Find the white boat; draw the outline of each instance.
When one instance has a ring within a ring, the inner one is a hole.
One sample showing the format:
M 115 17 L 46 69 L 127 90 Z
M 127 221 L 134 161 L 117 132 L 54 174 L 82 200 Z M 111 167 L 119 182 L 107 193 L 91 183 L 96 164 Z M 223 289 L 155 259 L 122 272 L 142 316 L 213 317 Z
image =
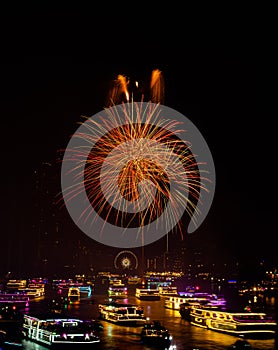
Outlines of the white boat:
M 200 302 L 206 302 L 207 300 L 207 298 L 195 298 L 189 297 L 173 296 L 169 296 L 171 297 L 167 297 L 164 301 L 164 307 L 168 309 L 177 310 L 179 311 L 182 304 L 190 302 L 190 303 L 193 302 L 197 303 L 199 305 Z
M 209 303 L 197 301 L 192 301 L 190 300 L 180 304 L 179 311 L 180 314 L 182 318 L 188 321 L 190 321 L 190 316 L 191 308 L 195 307 L 196 308 L 202 307 L 207 306 L 205 305 L 211 306 Z M 217 308 L 217 306 L 214 307 Z
M 132 304 L 128 304 L 116 302 L 113 302 L 105 304 L 99 304 L 98 309 L 99 307 L 100 319 L 119 325 L 134 327 L 143 326 L 147 320 L 144 315 L 144 311 L 142 307 Z
M 226 305 L 226 301 L 224 297 L 220 297 L 215 294 L 205 293 L 198 293 L 192 294 L 192 293 L 187 295 L 181 296 L 170 296 L 166 298 L 164 302 L 164 306 L 165 308 L 179 311 L 182 304 L 195 304 L 193 305 L 208 304 L 213 306 L 215 305 L 220 306 L 224 306 Z
M 16 290 L 16 291 L 21 288 L 25 288 L 27 284 L 27 280 L 23 279 L 11 279 L 7 281 L 6 286 L 6 290 L 10 291 L 11 290 Z
M 93 330 L 91 322 L 73 318 L 70 319 L 66 318 L 36 317 L 29 315 L 24 315 L 22 330 L 23 337 L 27 339 L 50 347 L 54 347 L 58 346 L 62 349 L 66 346 L 73 345 L 77 348 L 82 345 L 92 346 L 94 344 L 100 343 L 100 339 L 96 332 Z
M 45 290 L 44 286 L 38 285 L 30 285 L 27 287 L 21 288 L 18 290 L 24 293 L 30 297 L 31 299 L 43 297 L 45 294 Z
M 273 318 L 262 312 L 238 312 L 223 310 L 218 307 L 192 307 L 190 311 L 190 323 L 196 326 L 239 337 L 250 338 L 270 338 L 275 337 L 275 335 L 277 324 Z
M 160 300 L 160 297 L 159 290 L 155 288 L 136 288 L 135 297 L 141 300 L 145 300 L 152 301 Z
M 159 293 L 160 295 L 165 297 L 170 296 L 179 296 L 178 291 L 176 286 L 172 286 L 166 285 L 168 286 L 160 286 L 158 287 Z

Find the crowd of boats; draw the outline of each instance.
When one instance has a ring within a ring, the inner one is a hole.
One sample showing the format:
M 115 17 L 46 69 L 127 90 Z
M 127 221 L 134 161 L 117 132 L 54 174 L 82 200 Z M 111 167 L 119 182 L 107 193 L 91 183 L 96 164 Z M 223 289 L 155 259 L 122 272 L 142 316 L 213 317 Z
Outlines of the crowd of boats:
M 142 343 L 165 348 L 169 348 L 172 341 L 172 336 L 167 328 L 158 320 L 152 320 L 145 316 L 144 309 L 141 305 L 128 303 L 127 299 L 128 287 L 120 280 L 113 280 L 110 284 L 107 291 L 107 302 L 98 304 L 99 319 L 82 320 L 82 319 L 66 317 L 63 313 L 64 303 L 77 302 L 83 297 L 91 297 L 93 290 L 92 286 L 84 283 L 67 283 L 63 281 L 51 284 L 56 292 L 57 298 L 50 301 L 47 308 L 48 313 L 35 314 L 22 312 L 32 299 L 45 297 L 45 282 L 40 281 L 32 281 L 27 284 L 21 281 L 11 280 L 7 284 L 5 289 L 0 292 L 0 348 L 15 346 L 21 346 L 23 338 L 49 347 L 72 344 L 81 345 L 98 344 L 102 341 L 100 333 L 103 327 L 101 322 L 109 322 L 124 327 L 141 327 L 140 337 Z M 156 287 L 136 286 L 134 295 L 139 300 L 157 301 L 163 298 L 165 308 L 179 311 L 180 317 L 195 326 L 235 336 L 237 340 L 234 345 L 233 349 L 240 349 L 240 346 L 250 347 L 248 338 L 274 338 L 277 331 L 277 322 L 273 317 L 263 312 L 255 312 L 251 310 L 229 310 L 226 306 L 226 300 L 223 296 L 194 290 L 179 293 L 176 287 L 170 284 L 166 284 Z M 4 325 L 13 324 L 20 331 L 12 338 Z

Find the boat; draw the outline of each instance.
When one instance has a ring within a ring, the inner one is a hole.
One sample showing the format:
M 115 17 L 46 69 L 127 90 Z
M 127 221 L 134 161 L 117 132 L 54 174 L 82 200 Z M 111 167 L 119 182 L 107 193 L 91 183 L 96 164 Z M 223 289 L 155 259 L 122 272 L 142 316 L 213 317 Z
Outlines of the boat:
M 17 292 L 11 293 L 7 292 L 4 292 L 0 293 L 0 303 L 9 303 L 19 305 L 17 306 L 28 307 L 29 305 L 30 297 L 25 293 L 21 292 Z
M 186 302 L 180 304 L 179 307 L 179 312 L 182 318 L 188 321 L 190 321 L 190 316 L 191 308 L 195 307 L 196 308 L 206 306 L 212 306 L 208 303 L 205 302 L 207 301 L 198 301 L 192 300 L 194 301 L 188 300 L 184 301 Z M 217 309 L 217 306 L 216 307 Z
M 160 297 L 159 290 L 155 288 L 136 288 L 135 295 L 135 297 L 139 299 L 139 300 L 143 300 L 152 301 L 160 300 Z
M 132 304 L 120 303 L 117 301 L 113 301 L 106 304 L 99 304 L 98 307 L 100 315 L 99 318 L 102 320 L 113 323 L 119 325 L 131 327 L 137 327 L 141 326 L 145 324 L 147 319 L 144 315 L 144 309 L 138 305 Z
M 172 341 L 172 337 L 169 332 L 167 328 L 162 325 L 160 321 L 156 320 L 155 320 L 151 322 L 147 322 L 143 327 L 140 334 L 141 338 L 141 342 L 146 345 L 151 346 L 159 347 L 159 349 L 164 349 L 170 347 Z
M 182 296 L 170 296 L 165 299 L 164 303 L 164 307 L 168 309 L 177 310 L 179 311 L 182 304 L 189 304 L 193 305 L 206 304 L 214 306 L 214 305 L 219 306 L 225 306 L 226 302 L 225 298 L 221 296 L 217 296 L 216 294 L 204 293 L 193 293 L 195 294 L 189 293 L 191 294 L 186 294 Z
M 190 310 L 190 324 L 223 333 L 239 337 L 248 338 L 274 338 L 275 336 L 277 324 L 274 318 L 263 312 L 257 312 L 235 311 L 224 309 L 216 306 L 212 307 L 212 306 L 207 307 L 203 306 L 204 307 L 192 307 Z
M 39 298 L 43 297 L 45 294 L 45 289 L 43 285 L 40 285 L 30 284 L 28 287 L 20 288 L 17 290 L 19 291 L 26 295 L 30 297 L 30 299 Z
M 128 278 L 128 284 L 133 285 L 141 284 L 142 282 L 142 278 L 136 276 L 132 276 Z
M 78 287 L 70 287 L 68 290 L 68 301 L 71 302 L 76 302 L 80 301 L 80 291 Z
M 27 284 L 27 280 L 23 279 L 11 279 L 7 281 L 6 286 L 6 291 L 16 291 L 20 289 L 21 288 L 25 288 Z
M 58 293 L 65 296 L 68 295 L 70 289 L 76 288 L 79 289 L 80 299 L 83 298 L 90 298 L 93 290 L 91 285 L 87 284 L 79 283 L 68 282 L 70 283 L 62 282 L 55 282 L 54 287 L 54 289 L 57 289 Z M 75 292 L 78 293 L 78 291 Z
M 76 348 L 84 345 L 91 346 L 100 343 L 100 338 L 99 336 L 92 327 L 92 322 L 74 318 L 63 318 L 53 317 L 50 315 L 45 317 L 41 316 L 34 316 L 25 314 L 22 329 L 22 334 L 25 339 L 32 341 L 51 348 L 55 348 L 58 347 L 62 349 L 66 346 L 73 346 Z
M 172 286 L 166 285 L 168 286 L 160 286 L 158 287 L 159 293 L 162 297 L 175 296 L 179 296 L 179 294 L 176 286 Z
M 115 275 L 117 276 L 110 276 L 109 279 L 109 285 L 122 285 L 123 283 L 119 276 Z
M 196 305 L 199 305 L 199 300 L 197 300 L 193 298 L 184 297 L 176 296 L 169 296 L 171 297 L 167 297 L 164 301 L 164 307 L 168 309 L 174 310 L 178 310 L 179 311 L 182 304 L 184 304 L 190 301 L 190 302 L 194 302 L 193 301 L 197 303 Z M 204 299 L 205 302 L 208 299 Z
M 89 285 L 82 285 L 78 287 L 80 292 L 80 298 L 90 298 L 92 294 L 92 287 Z
M 110 286 L 109 285 L 108 292 L 108 297 L 110 298 L 114 298 L 116 297 L 117 299 L 122 298 L 126 299 L 128 295 L 127 286 L 126 288 L 125 284 L 114 284 Z

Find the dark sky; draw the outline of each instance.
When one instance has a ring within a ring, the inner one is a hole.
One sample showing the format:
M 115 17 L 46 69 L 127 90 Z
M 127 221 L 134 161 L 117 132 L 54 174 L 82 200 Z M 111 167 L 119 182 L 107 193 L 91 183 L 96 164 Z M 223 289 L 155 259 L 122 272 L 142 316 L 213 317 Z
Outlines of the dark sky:
M 276 235 L 274 196 L 274 160 L 272 115 L 267 113 L 260 96 L 262 72 L 261 63 L 250 54 L 245 55 L 238 52 L 207 49 L 193 49 L 177 59 L 146 59 L 141 63 L 131 58 L 119 64 L 112 59 L 105 62 L 94 59 L 83 61 L 80 57 L 69 55 L 22 55 L 19 60 L 13 59 L 1 64 L 1 87 L 2 160 L 1 173 L 1 225 L 3 248 L 12 238 L 13 246 L 26 244 L 22 237 L 31 237 L 26 231 L 34 218 L 32 192 L 33 174 L 42 162 L 52 162 L 57 155 L 57 150 L 66 147 L 71 134 L 76 130 L 82 115 L 90 116 L 102 110 L 110 82 L 119 74 L 125 74 L 136 80 L 148 79 L 152 70 L 157 68 L 162 71 L 165 82 L 165 105 L 177 110 L 191 120 L 203 135 L 211 151 L 215 163 L 216 175 L 216 192 L 210 212 L 201 226 L 191 237 L 185 237 L 182 244 L 196 247 L 201 245 L 217 258 L 231 257 L 236 259 L 255 260 L 265 259 L 273 263 L 277 262 L 274 240 Z M 147 253 L 160 252 L 164 240 L 145 248 Z M 170 248 L 181 244 L 180 238 L 176 236 L 171 239 Z M 1 254 L 1 263 L 11 251 L 4 248 L 6 255 Z

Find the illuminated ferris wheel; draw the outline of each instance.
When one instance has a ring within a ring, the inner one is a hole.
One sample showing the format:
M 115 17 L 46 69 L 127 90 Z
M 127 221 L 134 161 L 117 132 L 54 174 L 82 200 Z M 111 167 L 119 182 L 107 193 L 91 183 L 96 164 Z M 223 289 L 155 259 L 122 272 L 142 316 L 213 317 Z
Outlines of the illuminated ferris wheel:
M 119 252 L 116 256 L 114 260 L 114 265 L 116 269 L 125 269 L 132 270 L 137 269 L 138 265 L 138 261 L 137 257 L 133 252 L 126 250 Z

